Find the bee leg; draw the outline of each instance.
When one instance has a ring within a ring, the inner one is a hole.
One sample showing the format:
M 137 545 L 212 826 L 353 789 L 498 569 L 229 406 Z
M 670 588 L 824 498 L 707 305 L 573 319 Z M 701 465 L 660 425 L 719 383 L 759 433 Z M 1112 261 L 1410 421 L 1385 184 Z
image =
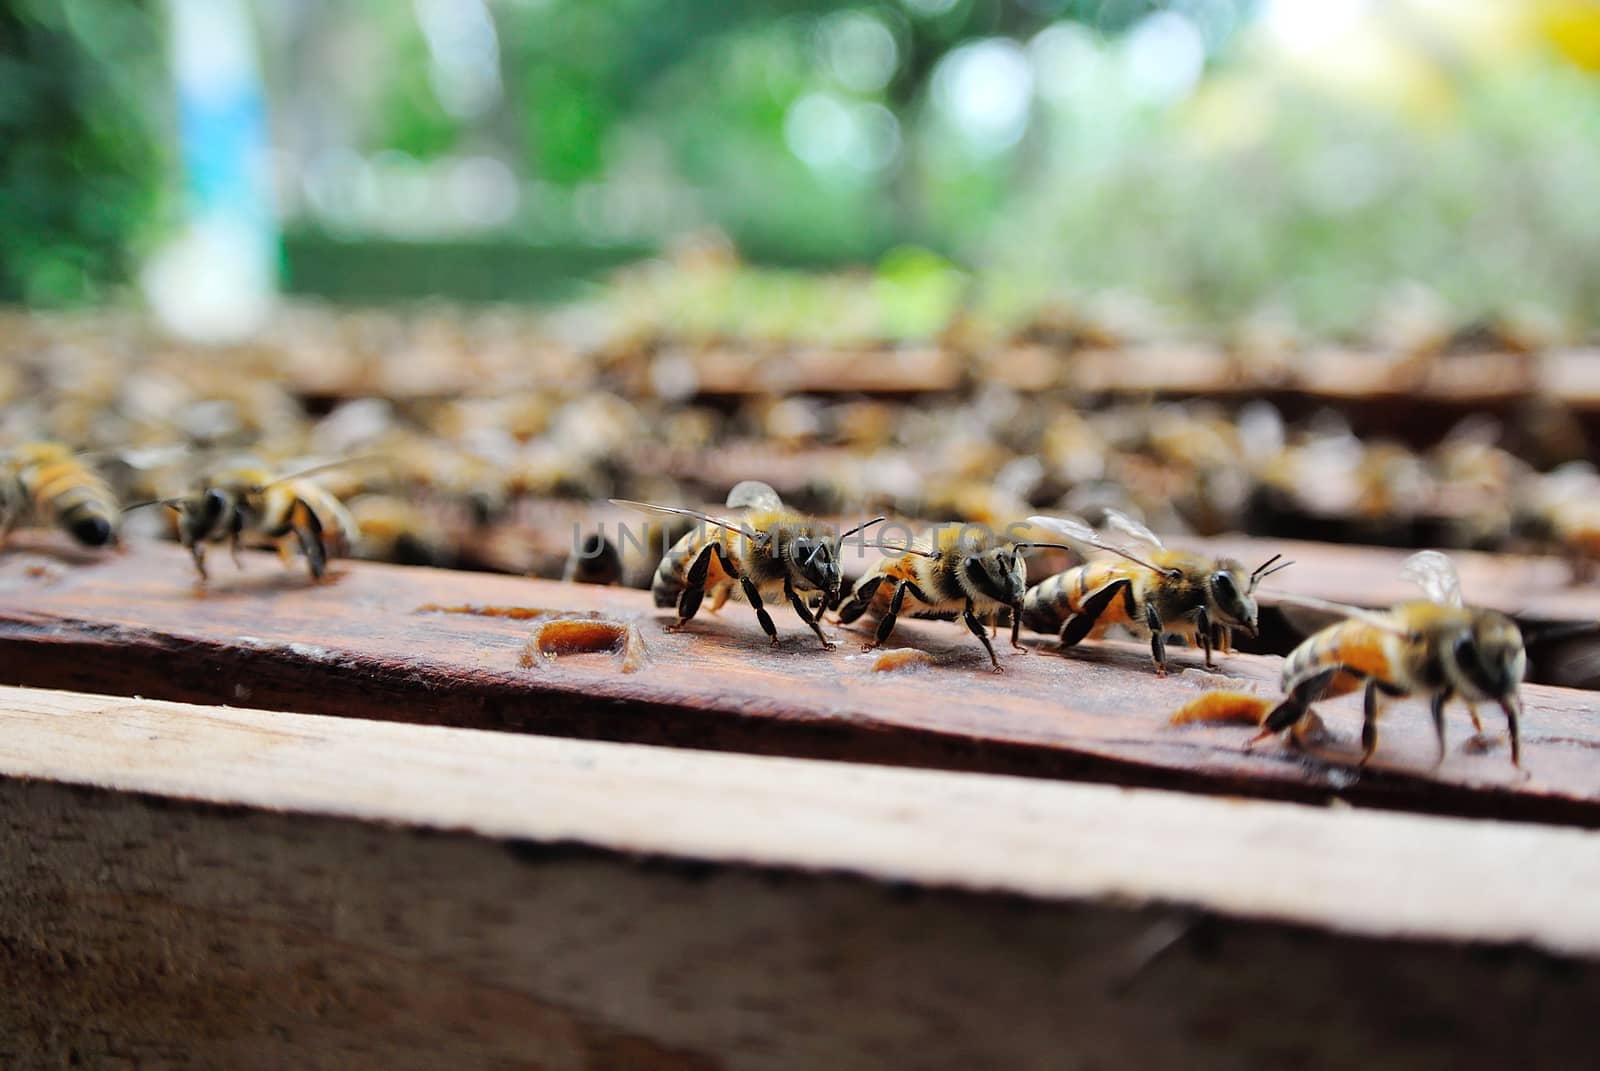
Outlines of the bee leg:
M 1468 703 L 1468 710 L 1474 729 L 1475 733 L 1481 735 L 1483 732 L 1482 722 L 1478 712 L 1476 704 Z
M 761 626 L 769 638 L 772 646 L 777 646 L 779 641 L 777 631 L 770 615 L 765 608 L 758 589 L 748 576 L 741 572 L 736 564 L 720 541 L 715 541 L 710 544 L 710 548 L 716 555 L 725 574 L 738 580 L 749 603 L 754 610 Z
M 1161 618 L 1152 601 L 1147 601 L 1144 610 L 1145 623 L 1151 634 L 1151 648 L 1157 676 L 1163 677 L 1167 675 L 1165 652 L 1164 625 Z
M 791 583 L 785 580 L 785 593 L 801 620 L 815 632 L 825 650 L 836 650 L 836 645 L 829 640 L 823 632 L 819 624 L 808 608 L 805 602 L 793 588 Z
M 758 588 L 748 577 L 741 574 L 739 580 L 748 601 L 755 611 L 761 626 L 768 636 L 773 647 L 777 646 L 779 642 L 777 631 L 770 615 L 764 607 Z M 731 573 L 733 569 L 732 563 L 724 558 L 723 567 Z
M 1196 614 L 1196 635 L 1204 652 L 1204 669 L 1213 670 L 1217 669 L 1213 656 L 1213 651 L 1215 644 L 1215 636 L 1208 612 L 1203 605 Z
M 1520 717 L 1520 699 L 1501 699 L 1500 704 L 1507 718 L 1513 765 L 1521 770 Z
M 322 541 L 322 525 L 315 512 L 301 505 L 293 529 L 307 560 L 312 579 L 319 581 L 323 579 L 326 572 L 326 551 Z
M 1011 647 L 1019 653 L 1029 653 L 1031 649 L 1021 645 L 1019 639 L 1021 623 L 1021 615 L 1022 607 L 1020 602 L 1010 607 L 1011 625 Z
M 239 553 L 240 542 L 244 525 L 244 515 L 241 509 L 233 509 L 223 527 L 229 537 L 230 555 L 237 569 L 242 570 L 243 566 Z
M 1098 591 L 1085 602 L 1080 611 L 1070 617 L 1063 627 L 1060 636 L 1060 645 L 1062 649 L 1075 646 L 1090 635 L 1103 612 L 1131 586 L 1125 579 L 1110 583 Z
M 703 598 L 710 560 L 717 543 L 713 542 L 703 547 L 696 556 L 686 574 L 684 585 L 678 600 L 678 620 L 667 627 L 667 631 L 675 632 L 684 628 L 697 612 Z
M 1446 756 L 1445 707 L 1450 697 L 1450 692 L 1441 692 L 1432 697 L 1430 710 L 1436 734 L 1438 749 L 1436 766 L 1442 764 Z
M 1339 671 L 1335 666 L 1301 682 L 1263 718 L 1261 731 L 1246 744 L 1247 748 L 1257 742 L 1270 737 L 1295 725 L 1309 712 L 1311 704 L 1317 700 Z
M 864 649 L 871 650 L 886 643 L 894 628 L 905 597 L 908 591 L 924 604 L 933 602 L 910 580 L 899 580 L 888 609 L 878 623 L 874 639 L 871 643 L 864 645 Z M 969 628 L 975 619 L 969 616 Z M 980 636 L 988 647 L 987 637 Z M 981 624 L 977 627 L 981 634 Z
M 204 585 L 209 579 L 205 563 L 205 548 L 203 543 L 196 541 L 189 547 L 198 575 L 197 584 Z
M 999 662 L 983 623 L 976 615 L 972 601 L 968 598 L 963 615 L 963 619 L 969 629 L 982 643 L 991 660 L 993 672 L 1003 672 L 1003 667 Z
M 1363 703 L 1364 716 L 1361 735 L 1363 753 L 1360 765 L 1364 767 L 1374 754 L 1377 744 L 1377 722 L 1380 713 L 1378 683 L 1375 679 L 1369 679 L 1365 687 Z
M 1232 652 L 1231 639 L 1231 631 L 1227 626 L 1218 624 L 1211 627 L 1212 647 L 1219 653 L 1227 654 Z
M 863 581 L 852 594 L 851 598 L 840 606 L 837 611 L 837 616 L 841 625 L 848 625 L 858 619 L 871 604 L 884 579 L 881 575 L 875 575 Z

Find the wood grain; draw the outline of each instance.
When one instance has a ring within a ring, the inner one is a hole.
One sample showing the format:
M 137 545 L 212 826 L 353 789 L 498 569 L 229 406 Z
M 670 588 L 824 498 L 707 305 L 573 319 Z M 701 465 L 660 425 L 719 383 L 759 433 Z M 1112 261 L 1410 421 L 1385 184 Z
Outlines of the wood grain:
M 1199 674 L 1197 653 L 1179 651 L 1169 679 L 1152 675 L 1147 648 L 1117 641 L 1059 656 L 1048 639 L 1032 639 L 1033 655 L 1004 655 L 1006 674 L 987 673 L 983 651 L 958 623 L 904 622 L 895 642 L 928 651 L 933 663 L 884 673 L 857 646 L 863 634 L 840 630 L 841 649 L 824 652 L 784 607 L 775 611 L 782 643 L 770 649 L 746 607 L 734 603 L 671 635 L 643 592 L 358 563 L 340 563 L 334 584 L 316 587 L 262 555 L 249 555 L 243 574 L 220 563 L 212 589 L 198 595 L 185 554 L 155 544 L 86 564 L 42 570 L 19 551 L 0 560 L 0 673 L 6 683 L 595 739 L 1089 780 L 1317 801 L 1335 798 L 1394 808 L 1600 826 L 1600 736 L 1590 694 L 1529 685 L 1524 733 L 1526 778 L 1511 766 L 1502 743 L 1483 750 L 1467 747 L 1465 718 L 1451 715 L 1451 754 L 1437 769 L 1431 728 L 1422 703 L 1401 703 L 1386 716 L 1378 756 L 1364 772 L 1356 771 L 1358 706 L 1352 698 L 1320 706 L 1337 739 L 1312 758 L 1272 741 L 1245 751 L 1249 728 L 1168 728 L 1167 716 L 1209 684 L 1275 690 L 1277 659 L 1238 655 L 1225 662 L 1231 680 Z M 641 630 L 647 659 L 638 672 L 624 673 L 611 653 L 576 654 L 520 665 L 531 630 L 529 622 L 418 611 L 427 604 L 511 605 L 614 618 Z
M 946 1069 L 1094 1066 L 1462 1068 L 1577 1064 L 1587 1052 L 1600 981 L 1600 920 L 1587 895 L 1600 875 L 1600 840 L 1585 831 L 1232 801 L 1015 779 L 702 753 L 0 688 L 0 1063 L 7 1067 L 387 1068 Z
M 1600 958 L 1600 910 L 1586 906 L 1586 891 L 1600 883 L 1600 833 L 1532 825 L 1201 798 L 1169 792 L 579 741 L 0 687 L 0 775 L 261 810 L 334 816 L 546 844 L 563 843 L 631 855 L 860 874 L 875 881 L 1013 894 L 1046 900 L 1107 901 L 1138 907 L 1165 905 L 1375 937 L 1531 945 L 1551 952 Z M 1405 895 L 1397 895 L 1394 878 L 1406 874 Z

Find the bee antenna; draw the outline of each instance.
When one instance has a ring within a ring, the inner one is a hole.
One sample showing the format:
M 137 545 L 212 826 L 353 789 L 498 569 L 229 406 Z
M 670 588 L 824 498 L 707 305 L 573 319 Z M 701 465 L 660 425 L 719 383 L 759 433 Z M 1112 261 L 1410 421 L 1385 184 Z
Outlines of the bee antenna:
M 1268 576 L 1287 568 L 1295 563 L 1291 561 L 1285 561 L 1275 565 L 1282 557 L 1281 553 L 1275 555 L 1264 562 L 1253 571 L 1250 576 L 1252 588 Z
M 125 513 L 153 506 L 163 506 L 176 509 L 182 502 L 182 498 L 165 498 L 138 502 L 122 507 L 122 512 Z
M 887 517 L 881 515 L 856 526 L 843 533 L 839 538 L 839 543 L 853 535 L 873 525 L 886 521 Z
M 1079 548 L 1066 544 L 1061 543 L 1028 541 L 1013 544 L 1018 550 L 1031 549 L 1059 549 L 1077 552 Z

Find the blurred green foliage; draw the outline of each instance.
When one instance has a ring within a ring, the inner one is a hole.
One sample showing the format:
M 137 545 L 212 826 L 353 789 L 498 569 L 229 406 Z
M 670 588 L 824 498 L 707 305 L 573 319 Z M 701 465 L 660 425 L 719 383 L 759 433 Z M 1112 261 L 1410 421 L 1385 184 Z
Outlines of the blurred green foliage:
M 1048 168 L 1024 180 L 978 258 L 991 267 L 989 287 L 1010 290 L 1009 301 L 1023 308 L 1064 292 L 1119 288 L 1159 301 L 1199 326 L 1223 328 L 1267 310 L 1289 315 L 1312 334 L 1359 334 L 1386 306 L 1404 298 L 1398 284 L 1420 284 L 1433 294 L 1456 322 L 1513 315 L 1531 305 L 1578 332 L 1600 321 L 1600 202 L 1589 192 L 1600 169 L 1600 85 L 1591 75 L 1564 65 L 1530 64 L 1458 81 L 1443 114 L 1424 119 L 1366 108 L 1305 89 L 1268 82 L 1229 107 L 1251 110 L 1259 135 L 1239 142 L 1204 134 L 1203 99 L 1169 113 L 1134 116 L 1111 137 L 1096 137 L 1091 119 L 1079 113 L 1055 116 L 1061 151 Z M 1070 151 L 1086 140 L 1092 151 Z
M 102 299 L 109 287 L 130 279 L 137 253 L 151 236 L 161 205 L 167 155 L 158 108 L 163 80 L 163 44 L 157 23 L 143 0 L 16 0 L 0 9 L 0 300 L 55 305 Z
M 1600 322 L 1600 82 L 1548 43 L 1523 46 L 1513 62 L 1440 59 L 1432 42 L 1410 58 L 1444 88 L 1425 115 L 1285 77 L 1240 44 L 1259 0 L 440 0 L 277 5 L 257 0 L 284 190 L 316 170 L 319 152 L 354 177 L 318 204 L 358 205 L 411 190 L 391 228 L 318 214 L 311 197 L 287 220 L 289 286 L 358 300 L 439 294 L 471 299 L 569 294 L 571 280 L 592 277 L 684 230 L 715 228 L 729 235 L 746 260 L 774 268 L 873 265 L 869 316 L 895 338 L 930 332 L 963 301 L 975 300 L 980 316 L 1019 320 L 1043 305 L 1091 301 L 1106 290 L 1149 297 L 1192 327 L 1226 332 L 1243 318 L 1276 316 L 1314 333 L 1355 333 L 1418 282 L 1458 321 L 1536 307 L 1578 333 Z M 0 298 L 41 304 L 104 299 L 158 231 L 171 174 L 163 47 L 155 0 L 17 0 L 0 10 Z M 787 270 L 672 295 L 699 323 L 719 300 L 737 306 L 724 315 L 757 333 L 787 330 L 818 315 L 836 282 L 823 280 L 814 293 Z M 440 22 L 473 8 L 491 23 L 496 94 L 487 109 L 462 110 L 440 94 Z M 459 193 L 432 163 L 484 157 L 508 166 L 515 208 L 478 229 L 415 228 L 416 218 Z M 1134 83 L 1131 43 L 1169 10 L 1205 41 L 1195 81 L 1159 99 Z M 1022 126 L 988 142 L 964 127 L 950 99 L 957 62 L 989 48 L 967 126 L 1004 111 L 992 64 L 1020 64 Z M 399 161 L 415 170 L 387 187 L 366 161 Z M 793 301 L 799 311 L 766 312 L 740 304 Z

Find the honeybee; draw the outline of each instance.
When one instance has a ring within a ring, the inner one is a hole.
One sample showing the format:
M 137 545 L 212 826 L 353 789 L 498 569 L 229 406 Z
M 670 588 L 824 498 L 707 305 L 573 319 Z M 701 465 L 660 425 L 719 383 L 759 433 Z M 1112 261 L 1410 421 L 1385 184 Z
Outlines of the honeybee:
M 1062 648 L 1073 647 L 1086 638 L 1099 638 L 1117 623 L 1149 636 L 1157 675 L 1166 676 L 1165 635 L 1177 633 L 1202 646 L 1206 669 L 1215 669 L 1213 651 L 1229 652 L 1233 629 L 1255 636 L 1258 626 L 1258 607 L 1253 593 L 1263 579 L 1291 565 L 1276 554 L 1251 572 L 1236 560 L 1167 549 L 1151 530 L 1116 510 L 1106 509 L 1107 523 L 1150 549 L 1141 555 L 1105 538 L 1076 518 L 1031 516 L 1028 523 L 1063 534 L 1069 539 L 1117 554 L 1123 560 L 1099 559 L 1063 571 L 1030 588 L 1023 601 L 1021 622 L 1034 632 L 1059 633 Z
M 775 647 L 779 643 L 776 629 L 761 596 L 781 592 L 804 623 L 812 629 L 826 650 L 836 648 L 823 632 L 813 610 L 836 603 L 842 582 L 837 550 L 844 539 L 886 518 L 874 518 L 839 535 L 785 508 L 775 490 L 760 481 L 742 481 L 731 490 L 725 503 L 729 508 L 747 510 L 742 524 L 693 510 L 615 499 L 613 504 L 694 519 L 702 523 L 680 538 L 662 558 L 651 586 L 656 607 L 677 607 L 678 619 L 667 630 L 680 631 L 695 616 L 707 591 L 711 594 L 713 612 L 729 598 L 743 596 L 755 610 L 759 623 Z M 815 593 L 810 607 L 800 593 Z
M 394 562 L 399 564 L 452 567 L 459 555 L 453 537 L 435 517 L 416 503 L 394 495 L 367 493 L 349 499 L 347 507 L 358 528 L 360 556 L 372 560 Z
M 1003 670 L 987 634 L 986 623 L 998 621 L 998 614 L 1009 610 L 1012 648 L 1022 653 L 1028 650 L 1019 643 L 1020 611 L 1026 587 L 1026 570 L 1021 551 L 1028 545 L 1002 538 L 987 527 L 952 523 L 934 527 L 898 553 L 879 561 L 854 585 L 850 599 L 837 610 L 839 622 L 848 626 L 871 607 L 879 616 L 874 639 L 863 647 L 868 650 L 886 644 L 902 611 L 919 618 L 951 620 L 958 616 L 982 643 L 996 673 Z
M 283 539 L 292 533 L 305 557 L 313 580 L 324 578 L 329 553 L 341 554 L 359 541 L 359 526 L 341 501 L 308 477 L 316 473 L 350 461 L 340 461 L 278 476 L 264 468 L 246 464 L 217 471 L 202 479 L 191 494 L 144 504 L 159 504 L 177 510 L 179 541 L 190 550 L 202 585 L 208 578 L 205 562 L 206 543 L 227 540 L 237 566 L 241 540 L 248 532 L 277 542 L 280 554 L 288 561 L 289 547 Z
M 1540 544 L 1557 550 L 1568 560 L 1575 582 L 1587 582 L 1593 579 L 1600 556 L 1600 504 L 1595 500 L 1600 488 L 1600 477 L 1586 462 L 1566 465 L 1525 484 L 1513 517 L 1516 532 Z
M 58 526 L 84 546 L 99 547 L 117 543 L 122 511 L 108 484 L 66 446 L 52 442 L 30 442 L 0 454 L 0 543 L 20 520 L 29 516 Z
M 1481 702 L 1497 702 L 1507 717 L 1513 764 L 1520 768 L 1520 686 L 1527 662 L 1521 632 L 1511 619 L 1497 611 L 1464 605 L 1458 575 L 1449 557 L 1434 551 L 1424 551 L 1407 558 L 1403 572 L 1424 590 L 1428 599 L 1400 604 L 1383 613 L 1298 598 L 1294 602 L 1342 613 L 1346 618 L 1315 633 L 1287 655 L 1282 672 L 1282 687 L 1287 696 L 1266 714 L 1255 742 L 1296 726 L 1320 697 L 1347 694 L 1364 683 L 1363 766 L 1375 752 L 1381 698 L 1428 694 L 1441 762 L 1445 755 L 1444 708 L 1456 696 L 1466 703 L 1476 731 L 1483 731 L 1476 707 Z
M 601 585 L 613 585 L 621 582 L 624 570 L 622 556 L 615 544 L 600 531 L 585 533 L 569 554 L 563 570 L 562 579 L 567 582 Z

